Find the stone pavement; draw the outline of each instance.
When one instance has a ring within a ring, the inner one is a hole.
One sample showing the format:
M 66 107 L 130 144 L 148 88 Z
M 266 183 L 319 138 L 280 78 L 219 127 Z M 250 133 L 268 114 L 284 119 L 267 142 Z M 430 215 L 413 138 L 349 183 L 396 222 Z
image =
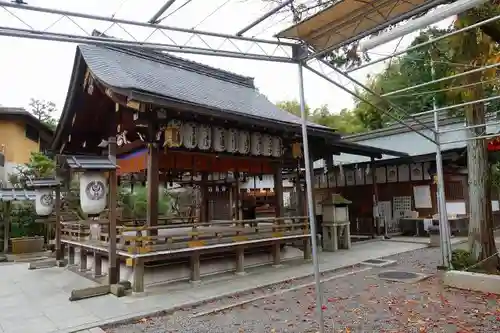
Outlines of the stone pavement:
M 249 270 L 246 276 L 238 276 L 227 274 L 205 279 L 198 285 L 194 286 L 189 283 L 181 283 L 165 286 L 150 286 L 144 295 L 119 298 L 110 295 L 73 302 L 68 301 L 71 289 L 88 287 L 96 284 L 64 268 L 52 268 L 28 271 L 28 264 L 0 264 L 0 333 L 59 333 L 84 331 L 106 324 L 138 317 L 217 298 L 284 281 L 309 275 L 313 272 L 311 263 L 288 263 L 279 268 L 262 267 Z M 379 258 L 426 247 L 428 245 L 403 242 L 372 241 L 353 245 L 351 250 L 345 250 L 334 253 L 320 253 L 320 269 L 326 271 L 353 265 L 365 260 Z

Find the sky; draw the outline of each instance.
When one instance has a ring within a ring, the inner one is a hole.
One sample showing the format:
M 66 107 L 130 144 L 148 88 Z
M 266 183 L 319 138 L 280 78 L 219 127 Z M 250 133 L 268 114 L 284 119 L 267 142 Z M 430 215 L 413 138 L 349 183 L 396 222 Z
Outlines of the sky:
M 6 37 L 0 37 L 0 106 L 27 107 L 31 98 L 54 101 L 59 110 L 63 108 L 73 65 L 76 44 Z M 233 34 L 271 9 L 273 5 L 260 0 L 192 0 L 185 7 L 178 8 L 188 0 L 177 0 L 166 14 L 171 14 L 161 23 L 165 25 Z M 254 77 L 257 88 L 273 102 L 298 99 L 298 65 L 207 56 L 176 54 L 176 55 L 240 74 Z M 58 20 L 60 16 L 8 9 L 18 17 L 16 18 L 0 7 L 0 26 L 26 29 L 30 27 L 51 32 L 84 35 L 95 29 L 102 31 L 107 30 L 108 35 L 130 39 L 129 33 L 135 37 L 145 39 L 151 30 L 147 29 L 128 27 L 126 32 L 118 26 L 109 27 L 110 23 L 84 19 L 76 19 L 75 24 L 66 18 Z M 26 0 L 30 6 L 48 7 L 57 9 L 145 22 L 164 4 L 166 0 L 88 0 L 84 1 L 70 0 Z M 344 108 L 351 108 L 354 104 L 352 97 L 316 75 L 306 70 L 304 76 L 306 103 L 315 108 L 327 104 L 331 112 L 337 113 Z M 249 37 L 268 38 L 291 24 L 291 17 L 284 13 L 273 16 L 244 35 Z M 405 37 L 401 42 L 394 41 L 373 49 L 373 53 L 385 55 L 407 47 L 415 35 Z M 366 81 L 367 75 L 372 75 L 383 70 L 385 64 L 381 63 L 352 73 L 357 80 Z M 206 47 L 203 42 L 195 38 L 188 41 L 188 37 L 173 34 L 168 36 L 178 41 L 188 42 L 192 46 Z M 355 86 L 345 79 L 333 74 L 329 77 L 352 90 Z M 154 42 L 170 43 L 169 38 L 157 32 L 149 41 Z

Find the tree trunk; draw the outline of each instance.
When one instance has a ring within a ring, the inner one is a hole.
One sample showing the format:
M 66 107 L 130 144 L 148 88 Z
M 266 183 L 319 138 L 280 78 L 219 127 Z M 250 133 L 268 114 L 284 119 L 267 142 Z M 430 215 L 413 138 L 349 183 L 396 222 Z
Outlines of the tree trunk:
M 467 144 L 468 166 L 469 198 L 469 237 L 468 241 L 471 254 L 475 260 L 480 261 L 489 257 L 493 257 L 489 260 L 485 261 L 483 267 L 490 270 L 494 270 L 498 265 L 498 256 L 493 256 L 497 252 L 494 239 L 493 230 L 493 221 L 491 201 L 491 182 L 490 169 L 488 159 L 486 139 L 470 139 Z M 476 104 L 472 107 L 468 107 L 465 114 L 467 126 L 485 124 L 485 108 L 483 104 Z M 484 135 L 485 131 L 485 127 L 480 127 L 469 129 L 470 138 Z

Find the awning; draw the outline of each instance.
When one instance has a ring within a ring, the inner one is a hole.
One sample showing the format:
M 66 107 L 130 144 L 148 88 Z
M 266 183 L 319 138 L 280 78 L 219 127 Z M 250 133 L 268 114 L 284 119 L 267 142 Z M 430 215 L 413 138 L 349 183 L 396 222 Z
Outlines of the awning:
M 294 39 L 304 41 L 316 51 L 320 51 L 330 48 L 338 48 L 382 30 L 388 27 L 450 0 L 341 0 L 320 12 L 277 34 L 277 37 Z

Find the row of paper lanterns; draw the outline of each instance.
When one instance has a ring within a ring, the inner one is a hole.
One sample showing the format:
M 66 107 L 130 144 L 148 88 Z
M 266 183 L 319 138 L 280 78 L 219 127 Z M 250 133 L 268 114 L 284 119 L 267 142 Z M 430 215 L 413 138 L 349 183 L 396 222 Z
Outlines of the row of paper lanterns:
M 86 172 L 80 175 L 80 204 L 82 212 L 89 215 L 98 215 L 106 208 L 107 200 L 107 181 L 105 175 L 99 172 Z M 51 188 L 42 188 L 36 189 L 35 208 L 37 215 L 42 216 L 48 216 L 52 213 L 54 206 L 54 190 Z
M 239 130 L 233 128 L 227 129 L 219 126 L 213 127 L 209 125 L 190 122 L 184 123 L 178 120 L 172 120 L 168 124 L 165 130 L 165 145 L 169 147 L 184 147 L 188 149 L 199 149 L 205 151 L 212 149 L 217 152 L 237 153 L 247 155 L 281 157 L 283 152 L 283 146 L 281 138 L 257 132 L 251 132 Z

